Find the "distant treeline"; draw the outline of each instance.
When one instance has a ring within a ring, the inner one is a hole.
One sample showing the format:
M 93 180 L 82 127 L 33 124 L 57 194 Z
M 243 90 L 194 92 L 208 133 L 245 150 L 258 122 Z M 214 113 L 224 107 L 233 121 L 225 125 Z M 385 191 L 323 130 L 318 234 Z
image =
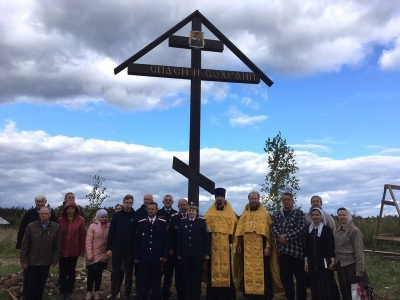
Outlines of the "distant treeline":
M 10 208 L 6 208 L 0 207 L 0 217 L 1 217 L 10 223 L 10 226 L 13 227 L 17 228 L 21 222 L 23 217 L 27 211 L 28 210 L 20 206 L 15 207 L 14 206 Z M 107 210 L 109 214 L 109 219 L 110 217 L 111 219 L 114 214 L 114 207 L 102 207 Z M 92 222 L 89 220 L 85 220 L 88 226 Z M 89 207 L 88 206 L 84 207 L 84 211 L 88 211 Z

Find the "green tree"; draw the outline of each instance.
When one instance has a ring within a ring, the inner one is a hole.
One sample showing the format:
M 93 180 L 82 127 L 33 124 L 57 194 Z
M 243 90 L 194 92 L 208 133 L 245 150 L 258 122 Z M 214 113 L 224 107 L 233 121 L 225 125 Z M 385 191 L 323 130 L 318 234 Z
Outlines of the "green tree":
M 85 214 L 86 224 L 89 225 L 91 224 L 91 221 L 95 215 L 98 209 L 100 209 L 101 204 L 110 196 L 105 194 L 106 189 L 107 188 L 103 187 L 103 183 L 105 180 L 104 178 L 100 176 L 101 169 L 100 171 L 99 169 L 98 174 L 97 174 L 93 176 L 93 186 L 92 190 L 88 195 L 87 193 L 86 197 L 89 201 L 89 204 L 85 210 Z
M 274 138 L 270 138 L 266 141 L 264 151 L 268 153 L 268 165 L 270 170 L 265 178 L 265 183 L 261 185 L 261 192 L 267 193 L 261 196 L 261 201 L 267 210 L 267 211 L 272 212 L 280 208 L 281 204 L 280 198 L 283 192 L 289 192 L 293 194 L 295 202 L 296 200 L 296 191 L 300 190 L 299 185 L 299 180 L 294 175 L 299 169 L 296 165 L 294 151 L 286 143 L 286 139 L 283 139 L 280 131 Z

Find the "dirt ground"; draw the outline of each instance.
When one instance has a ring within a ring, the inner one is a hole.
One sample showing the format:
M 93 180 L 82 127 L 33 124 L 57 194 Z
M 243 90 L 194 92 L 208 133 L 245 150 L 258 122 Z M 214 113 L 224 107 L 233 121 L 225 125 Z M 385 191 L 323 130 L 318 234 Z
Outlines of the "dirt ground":
M 86 277 L 83 258 L 79 258 L 77 266 L 76 289 L 73 295 L 73 299 L 85 299 L 86 293 Z M 111 288 L 111 280 L 109 271 L 105 270 L 103 273 L 103 276 L 101 288 L 101 299 L 106 299 L 110 292 Z M 54 284 L 49 283 L 46 288 L 45 295 L 46 293 L 45 299 L 58 299 L 58 289 L 54 288 Z M 7 265 L 19 265 L 19 260 L 0 260 L 0 264 L 4 266 Z M 15 298 L 15 299 L 19 299 L 21 295 L 19 293 L 19 288 L 14 287 L 10 289 Z M 202 283 L 202 295 L 201 300 L 205 300 L 206 288 L 206 284 Z M 54 275 L 49 278 L 49 282 L 56 282 L 58 279 L 58 274 L 51 274 Z M 171 298 L 175 300 L 177 299 L 176 295 L 176 291 L 173 285 L 171 291 Z M 285 298 L 283 293 L 275 295 L 274 299 L 280 300 Z M 237 299 L 245 299 L 240 291 L 237 291 Z M 22 278 L 20 279 L 19 284 L 20 286 L 22 283 Z M 123 283 L 121 290 L 124 291 L 124 285 Z M 125 296 L 121 295 L 121 300 L 123 300 Z M 22 277 L 22 276 L 22 272 L 18 275 Z M 135 291 L 135 286 L 132 290 Z

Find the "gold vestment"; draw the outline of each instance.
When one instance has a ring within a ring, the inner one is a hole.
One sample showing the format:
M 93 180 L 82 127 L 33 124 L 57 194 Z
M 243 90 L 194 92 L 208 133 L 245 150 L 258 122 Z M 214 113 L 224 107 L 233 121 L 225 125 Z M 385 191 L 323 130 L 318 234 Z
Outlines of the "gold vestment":
M 268 213 L 261 204 L 256 211 L 251 211 L 248 204 L 247 204 L 239 220 L 235 234 L 235 238 L 233 246 L 235 252 L 240 237 L 244 238 L 242 248 L 243 253 L 242 260 L 243 258 L 242 267 L 238 262 L 235 266 L 235 277 L 240 280 L 244 280 L 244 289 L 247 294 L 264 295 L 265 291 L 264 278 L 264 252 L 263 237 L 266 238 L 266 247 L 270 247 L 270 268 L 272 280 L 273 292 L 278 293 L 284 290 L 280 280 L 279 265 L 275 242 L 271 233 L 272 220 Z M 238 281 L 234 283 L 239 287 L 242 283 Z
M 211 234 L 211 260 L 210 264 L 211 268 L 211 287 L 230 287 L 231 281 L 231 265 L 230 236 L 234 236 L 234 234 L 237 222 L 237 218 L 230 204 L 224 199 L 224 210 L 217 210 L 215 203 L 210 207 L 204 216 L 206 220 L 209 231 Z

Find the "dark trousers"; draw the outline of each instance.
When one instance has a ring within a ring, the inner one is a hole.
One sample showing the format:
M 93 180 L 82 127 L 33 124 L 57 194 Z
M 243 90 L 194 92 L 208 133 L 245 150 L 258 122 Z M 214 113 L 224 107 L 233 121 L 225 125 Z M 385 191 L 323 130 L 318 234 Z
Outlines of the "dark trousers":
M 306 283 L 305 276 L 306 276 L 304 268 L 304 259 L 295 257 L 288 255 L 284 254 L 279 256 L 280 271 L 281 281 L 284 287 L 286 299 L 290 300 L 294 300 L 297 293 L 297 300 L 303 300 L 307 299 Z M 296 278 L 296 293 L 294 287 L 293 274 Z
M 139 263 L 138 278 L 138 300 L 147 300 L 147 287 L 151 287 L 151 300 L 161 300 L 161 279 L 160 264 L 159 262 L 155 263 Z
M 133 257 L 133 249 L 125 250 L 123 251 L 115 249 L 112 249 L 112 262 L 113 274 L 111 286 L 111 291 L 112 295 L 117 295 L 120 290 L 120 286 L 121 278 L 120 280 L 122 263 L 124 263 L 125 275 L 125 295 L 130 295 L 132 291 L 133 275 L 133 268 L 134 264 Z
M 185 282 L 183 270 L 183 265 L 182 260 L 178 260 L 176 256 L 175 257 L 175 286 L 177 293 L 177 299 L 180 300 L 184 300 L 189 298 L 185 298 L 185 289 L 184 282 Z
M 87 292 L 92 292 L 93 286 L 94 284 L 95 286 L 95 292 L 100 291 L 100 288 L 102 280 L 102 270 L 88 270 L 87 283 Z
M 184 277 L 185 293 L 185 298 L 189 300 L 199 300 L 201 296 L 201 287 L 203 270 L 204 262 L 204 257 L 188 257 L 182 258 L 183 272 Z
M 173 275 L 176 263 L 176 257 L 175 255 L 173 256 L 169 256 L 167 261 L 164 265 L 164 279 L 162 287 L 162 298 L 165 299 L 169 299 L 171 296 L 170 290 L 172 283 Z
M 124 278 L 124 271 L 120 271 L 119 282 L 119 287 L 118 292 L 120 292 L 120 289 L 122 285 Z M 111 282 L 113 282 L 114 278 L 113 280 L 113 276 L 115 276 L 114 272 L 112 270 L 111 275 Z
M 362 278 L 356 276 L 356 263 L 353 263 L 344 267 L 340 266 L 340 262 L 338 262 L 337 267 L 338 278 L 342 297 L 343 300 L 350 300 L 352 299 L 351 290 L 351 284 L 362 282 L 369 284 L 369 279 L 367 274 L 364 270 Z
M 72 293 L 75 285 L 75 272 L 78 256 L 74 256 L 76 257 L 61 257 L 59 261 L 59 277 L 60 289 L 60 293 Z
M 24 287 L 24 300 L 40 300 L 43 298 L 43 294 L 47 278 L 50 270 L 50 266 L 30 266 L 25 270 Z

